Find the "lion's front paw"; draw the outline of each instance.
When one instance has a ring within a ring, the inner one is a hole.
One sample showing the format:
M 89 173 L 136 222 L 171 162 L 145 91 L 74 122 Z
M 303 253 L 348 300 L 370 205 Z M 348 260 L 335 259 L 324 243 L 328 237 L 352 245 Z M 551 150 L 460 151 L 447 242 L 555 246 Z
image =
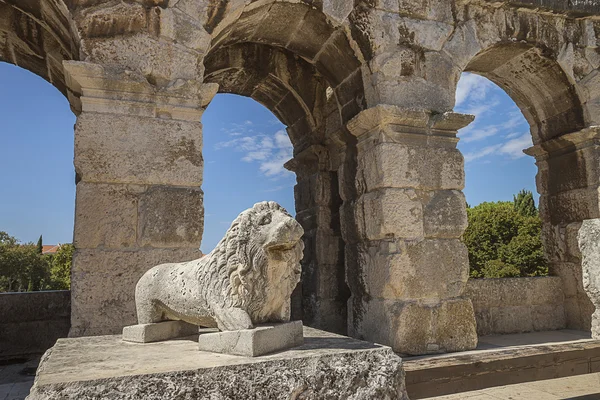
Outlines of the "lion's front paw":
M 239 308 L 223 308 L 216 314 L 216 319 L 219 330 L 224 331 L 240 330 L 245 329 L 250 329 L 254 328 L 253 324 L 250 317 L 247 312 Z

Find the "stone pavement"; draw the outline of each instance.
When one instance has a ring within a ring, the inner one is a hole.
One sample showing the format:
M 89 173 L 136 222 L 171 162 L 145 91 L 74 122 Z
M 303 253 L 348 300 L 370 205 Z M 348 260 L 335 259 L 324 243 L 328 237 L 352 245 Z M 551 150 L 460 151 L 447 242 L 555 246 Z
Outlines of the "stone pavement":
M 561 399 L 580 400 L 600 400 L 600 373 L 594 373 L 563 378 L 531 382 L 519 384 L 495 387 L 482 390 L 461 393 L 450 395 L 428 398 L 432 400 L 532 400 L 557 400 Z
M 0 400 L 23 400 L 29 393 L 34 381 L 36 371 L 39 361 L 39 355 L 18 360 L 12 360 L 16 362 L 7 363 L 0 360 Z

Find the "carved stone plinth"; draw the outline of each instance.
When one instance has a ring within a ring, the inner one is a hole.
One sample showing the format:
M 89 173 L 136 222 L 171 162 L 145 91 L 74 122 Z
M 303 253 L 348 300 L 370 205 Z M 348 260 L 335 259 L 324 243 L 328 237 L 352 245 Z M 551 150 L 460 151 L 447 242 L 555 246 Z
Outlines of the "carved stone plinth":
M 125 341 L 137 343 L 148 343 L 184 337 L 193 335 L 197 335 L 199 330 L 198 326 L 181 321 L 166 321 L 158 323 L 140 324 L 128 326 L 123 329 L 123 340 Z
M 266 324 L 255 328 L 236 331 L 212 332 L 200 333 L 198 341 L 200 351 L 204 351 L 251 357 L 255 357 L 274 352 L 288 349 L 303 345 L 303 328 L 301 320 L 280 324 Z
M 56 345 L 43 356 L 29 400 L 60 400 L 123 399 L 131 400 L 210 399 L 288 399 L 292 398 L 369 400 L 376 399 L 407 400 L 402 360 L 388 347 L 304 327 L 305 344 L 293 349 L 259 357 L 247 357 L 198 351 L 196 340 L 174 340 L 142 345 L 121 340 L 120 336 L 107 336 L 59 339 Z

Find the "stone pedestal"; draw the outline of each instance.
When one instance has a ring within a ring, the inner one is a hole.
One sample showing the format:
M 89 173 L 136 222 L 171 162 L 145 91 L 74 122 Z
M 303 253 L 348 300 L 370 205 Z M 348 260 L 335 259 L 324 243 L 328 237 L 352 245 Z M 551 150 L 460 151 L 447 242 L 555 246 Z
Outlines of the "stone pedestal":
M 122 337 L 124 341 L 136 343 L 148 343 L 162 341 L 184 337 L 192 335 L 197 335 L 199 331 L 199 327 L 182 321 L 163 321 L 165 322 L 132 325 L 124 327 Z
M 305 344 L 297 348 L 261 357 L 246 357 L 198 351 L 196 340 L 180 340 L 143 344 L 124 342 L 120 336 L 109 336 L 59 339 L 56 345 L 45 354 L 38 369 L 35 383 L 28 400 L 106 399 L 115 398 L 131 400 L 163 400 L 189 398 L 200 399 L 286 399 L 290 398 L 371 400 L 376 399 L 407 400 L 404 382 L 404 373 L 401 360 L 390 348 L 304 327 Z
M 204 332 L 200 331 L 198 342 L 200 351 L 237 355 L 248 357 L 255 357 L 300 346 L 303 344 L 303 328 L 301 320 L 292 322 L 277 324 L 267 324 L 258 326 L 253 329 L 247 329 L 238 331 Z
M 468 253 L 460 238 L 467 226 L 466 203 L 462 190 L 464 185 L 463 157 L 456 148 L 456 131 L 472 121 L 472 116 L 451 113 L 435 114 L 420 110 L 407 110 L 392 106 L 378 106 L 364 111 L 349 123 L 348 130 L 357 137 L 357 170 L 355 175 L 356 199 L 345 199 L 343 208 L 352 209 L 356 232 L 352 235 L 345 228 L 347 278 L 352 294 L 349 304 L 348 330 L 351 336 L 391 345 L 396 352 L 408 354 L 421 354 L 469 350 L 476 347 L 477 339 L 474 313 L 470 300 L 462 297 L 469 274 Z

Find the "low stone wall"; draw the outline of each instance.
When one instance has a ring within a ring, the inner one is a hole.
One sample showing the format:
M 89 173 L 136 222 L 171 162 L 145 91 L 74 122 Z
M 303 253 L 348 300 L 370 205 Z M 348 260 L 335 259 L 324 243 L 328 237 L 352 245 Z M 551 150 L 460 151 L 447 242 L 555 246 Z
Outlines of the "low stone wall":
M 503 334 L 562 329 L 566 328 L 566 321 L 564 305 L 564 297 L 561 279 L 557 277 L 536 277 L 534 278 L 475 279 L 468 280 L 465 296 L 472 300 L 476 318 L 478 335 Z
M 47 291 L 45 292 L 0 293 L 0 359 L 12 358 L 30 354 L 41 353 L 53 346 L 58 338 L 67 337 L 70 326 L 70 291 Z

